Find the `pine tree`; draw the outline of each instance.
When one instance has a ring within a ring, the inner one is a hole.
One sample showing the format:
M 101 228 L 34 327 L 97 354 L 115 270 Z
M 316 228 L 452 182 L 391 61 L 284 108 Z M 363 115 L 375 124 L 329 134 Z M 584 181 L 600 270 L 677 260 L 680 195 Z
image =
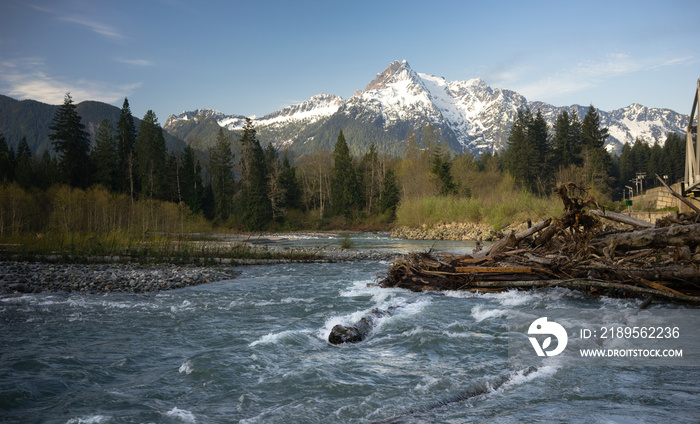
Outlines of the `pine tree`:
M 58 164 L 55 157 L 52 156 L 45 150 L 40 160 L 38 161 L 35 173 L 35 184 L 40 190 L 45 190 L 52 186 L 57 180 L 59 174 L 58 169 Z
M 201 174 L 202 172 L 201 167 L 196 157 L 194 149 L 188 145 L 184 150 L 181 158 L 179 174 L 180 178 L 180 189 L 182 200 L 191 210 L 196 213 L 202 211 L 202 204 L 203 186 Z
M 166 146 L 162 129 L 158 123 L 157 117 L 152 110 L 148 110 L 145 115 L 140 125 L 135 144 L 135 155 L 138 173 L 139 181 L 143 195 L 151 199 L 158 199 L 163 200 L 166 196 L 165 165 L 166 167 Z
M 285 213 L 283 205 L 284 197 L 285 195 L 284 188 L 281 183 L 282 164 L 279 158 L 279 154 L 271 142 L 263 150 L 266 167 L 266 171 L 268 180 L 268 194 L 271 205 L 274 220 L 281 220 Z
M 124 100 L 116 130 L 118 165 L 119 174 L 117 180 L 120 191 L 129 193 L 133 199 L 139 188 L 136 184 L 136 177 L 135 145 L 137 133 L 127 97 Z
M 214 199 L 214 218 L 223 221 L 228 219 L 232 211 L 233 201 L 233 186 L 234 182 L 233 167 L 233 162 L 234 156 L 231 150 L 231 141 L 228 135 L 224 133 L 223 128 L 219 128 L 215 146 L 209 150 L 209 170 L 212 180 L 212 188 Z
M 385 174 L 382 183 L 382 190 L 380 202 L 380 209 L 382 214 L 389 213 L 389 220 L 392 221 L 396 218 L 396 210 L 400 200 L 400 192 L 395 175 L 392 169 L 388 169 Z
M 591 104 L 583 120 L 582 127 L 582 148 L 591 150 L 596 149 L 602 149 L 608 136 L 608 129 L 601 127 L 600 119 L 596 109 Z
M 256 132 L 250 118 L 246 118 L 246 122 L 240 140 L 242 148 L 240 164 L 241 168 L 241 186 L 240 201 L 238 207 L 241 222 L 247 230 L 262 230 L 269 225 L 273 217 L 271 204 L 269 198 L 267 173 L 264 152 L 256 137 Z
M 0 133 L 0 182 L 8 181 L 13 179 L 14 170 L 14 166 L 13 161 L 10 155 L 10 150 L 7 144 L 4 136 Z
M 545 193 L 551 178 L 551 152 L 549 148 L 547 124 L 540 110 L 538 110 L 527 131 L 527 135 L 531 153 L 528 187 L 533 192 Z
M 581 139 L 584 170 L 586 174 L 587 184 L 596 186 L 604 193 L 608 191 L 611 180 L 610 174 L 611 166 L 611 159 L 604 147 L 608 134 L 608 129 L 601 126 L 600 119 L 596 110 L 591 104 L 586 115 L 583 120 L 581 128 Z
M 48 137 L 52 142 L 55 150 L 60 157 L 59 166 L 64 182 L 74 187 L 87 187 L 90 183 L 90 172 L 89 155 L 90 147 L 89 134 L 84 130 L 86 125 L 82 124 L 69 92 L 65 96 L 63 105 L 59 107 L 50 127 L 51 132 Z
M 369 215 L 373 214 L 380 209 L 379 200 L 381 196 L 381 166 L 377 152 L 376 145 L 372 142 L 368 152 L 364 155 L 360 164 L 360 172 L 362 183 L 363 202 L 365 206 L 366 213 Z
M 632 148 L 629 143 L 625 143 L 621 149 L 621 153 L 619 157 L 619 179 L 620 189 L 624 189 L 624 186 L 629 186 L 635 177 L 635 166 L 634 161 L 632 155 Z
M 116 137 L 114 135 L 114 129 L 109 120 L 104 119 L 98 127 L 95 141 L 95 145 L 91 152 L 90 157 L 92 163 L 95 164 L 93 178 L 94 182 L 102 185 L 109 190 L 115 191 L 120 187 Z
M 290 162 L 285 154 L 282 165 L 282 169 L 280 177 L 280 183 L 284 195 L 282 199 L 281 206 L 283 210 L 298 209 L 302 209 L 302 192 L 301 187 L 296 175 L 296 169 L 290 165 Z
M 685 147 L 686 139 L 675 133 L 669 133 L 663 147 L 665 157 L 668 163 L 666 173 L 669 177 L 669 182 L 676 182 L 683 178 L 684 178 L 685 166 Z
M 331 181 L 331 200 L 334 213 L 344 215 L 347 219 L 353 216 L 360 206 L 360 192 L 356 172 L 349 149 L 344 137 L 342 130 L 340 130 L 334 150 L 334 160 L 333 173 Z
M 179 173 L 180 169 L 180 165 L 178 156 L 175 153 L 171 152 L 166 154 L 166 161 L 165 168 L 163 172 L 164 176 L 164 182 L 162 199 L 176 203 L 182 203 L 182 197 L 180 187 L 180 177 Z
M 579 163 L 580 159 L 580 123 L 575 112 L 570 116 L 565 109 L 557 118 L 554 125 L 554 133 L 552 141 L 552 166 L 554 170 L 568 167 Z
M 20 186 L 25 190 L 35 186 L 35 162 L 27 142 L 26 137 L 22 137 L 18 147 L 14 172 L 15 179 Z
M 435 144 L 431 160 L 431 166 L 430 171 L 437 177 L 440 182 L 440 187 L 439 194 L 443 196 L 453 195 L 457 195 L 457 186 L 454 182 L 451 172 L 452 163 L 447 153 L 443 149 L 441 144 Z
M 521 184 L 526 185 L 530 177 L 530 173 L 528 159 L 530 155 L 527 137 L 527 131 L 530 121 L 531 115 L 519 110 L 512 126 L 508 139 L 508 147 L 505 153 L 504 162 L 505 168 L 513 177 L 517 181 Z

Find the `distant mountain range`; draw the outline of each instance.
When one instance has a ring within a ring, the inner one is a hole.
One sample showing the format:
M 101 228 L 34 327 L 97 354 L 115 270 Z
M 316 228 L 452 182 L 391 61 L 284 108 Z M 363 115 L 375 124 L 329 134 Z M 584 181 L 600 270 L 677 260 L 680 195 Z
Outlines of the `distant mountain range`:
M 558 107 L 537 101 L 531 102 L 513 90 L 491 88 L 481 79 L 450 82 L 441 77 L 415 72 L 406 61 L 395 61 L 373 79 L 364 90 L 359 90 L 347 100 L 334 95 L 324 94 L 317 95 L 302 103 L 288 107 L 253 120 L 260 139 L 265 144 L 271 142 L 279 149 L 289 149 L 301 154 L 312 152 L 320 148 L 332 148 L 337 138 L 338 130 L 342 129 L 353 153 L 360 154 L 366 151 L 371 143 L 375 143 L 380 151 L 399 154 L 405 149 L 407 136 L 412 131 L 420 138 L 420 128 L 427 123 L 435 124 L 453 152 L 469 151 L 475 154 L 498 151 L 506 148 L 509 131 L 518 110 L 528 108 L 535 112 L 540 109 L 551 126 L 561 111 L 576 112 L 582 120 L 590 106 L 577 105 Z M 618 152 L 624 143 L 633 143 L 638 137 L 647 142 L 658 140 L 662 143 L 669 132 L 684 133 L 689 117 L 668 109 L 649 108 L 638 104 L 633 104 L 627 107 L 609 112 L 598 110 L 602 125 L 609 128 L 607 148 L 613 152 Z M 163 129 L 188 142 L 199 139 L 200 143 L 208 144 L 204 135 L 208 137 L 222 127 L 235 132 L 242 127 L 245 117 L 240 115 L 227 115 L 211 109 L 200 109 L 168 117 Z
M 44 152 L 53 150 L 51 142 L 48 137 L 51 132 L 49 128 L 56 112 L 60 106 L 47 104 L 32 100 L 17 100 L 0 94 L 0 132 L 11 147 L 16 149 L 16 147 L 24 136 L 32 152 L 40 154 Z M 76 111 L 81 117 L 81 122 L 86 126 L 86 130 L 90 135 L 90 139 L 93 143 L 99 123 L 108 118 L 114 127 L 119 120 L 121 109 L 112 105 L 95 101 L 84 101 L 76 104 Z M 164 137 L 168 146 L 175 150 L 184 148 L 185 142 L 164 131 Z M 141 120 L 134 117 L 135 126 L 137 130 Z
M 420 142 L 421 128 L 427 123 L 433 124 L 453 152 L 469 151 L 475 154 L 504 150 L 510 129 L 518 110 L 528 108 L 535 112 L 540 109 L 551 126 L 561 111 L 576 112 L 582 120 L 589 106 L 556 107 L 539 101 L 530 101 L 513 90 L 491 88 L 481 79 L 448 82 L 444 78 L 415 72 L 406 61 L 395 61 L 371 80 L 364 90 L 359 90 L 347 100 L 335 95 L 319 94 L 301 103 L 252 119 L 262 145 L 271 143 L 280 150 L 287 150 L 296 155 L 310 154 L 320 149 L 332 149 L 342 128 L 352 153 L 358 155 L 365 153 L 373 142 L 380 152 L 399 155 L 405 152 L 409 133 L 414 133 Z M 609 128 L 607 149 L 618 153 L 623 143 L 632 143 L 638 137 L 647 142 L 658 140 L 663 143 L 668 132 L 684 133 L 689 117 L 668 109 L 649 108 L 638 104 L 609 112 L 598 110 L 602 125 Z M 0 94 L 0 131 L 14 148 L 22 137 L 26 137 L 32 151 L 40 153 L 52 147 L 48 137 L 50 124 L 58 107 L 31 100 L 19 101 Z M 163 125 L 167 142 L 171 149 L 180 150 L 185 142 L 202 151 L 213 144 L 220 127 L 234 134 L 244 127 L 245 115 L 229 115 L 210 109 L 197 109 L 168 117 Z M 119 108 L 101 102 L 85 101 L 77 104 L 77 110 L 93 140 L 98 125 L 105 118 L 116 124 L 120 113 Z M 234 150 L 238 150 L 238 143 L 233 143 Z M 140 120 L 135 118 L 137 128 Z

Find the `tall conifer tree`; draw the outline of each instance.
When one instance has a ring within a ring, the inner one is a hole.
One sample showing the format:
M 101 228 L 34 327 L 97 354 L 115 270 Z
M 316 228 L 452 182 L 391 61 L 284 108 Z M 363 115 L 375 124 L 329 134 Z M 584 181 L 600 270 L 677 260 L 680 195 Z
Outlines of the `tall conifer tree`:
M 224 133 L 223 128 L 219 128 L 215 146 L 209 151 L 210 161 L 209 171 L 212 179 L 212 187 L 214 198 L 214 214 L 216 219 L 224 221 L 228 219 L 232 211 L 234 178 L 233 171 L 233 162 L 234 156 L 231 150 L 231 141 L 228 135 Z
M 608 191 L 610 180 L 611 159 L 608 153 L 604 148 L 605 142 L 608 137 L 608 129 L 601 126 L 599 115 L 593 105 L 590 105 L 582 123 L 581 130 L 582 150 L 583 162 L 586 174 L 587 184 L 596 185 L 604 192 Z
M 342 214 L 349 218 L 360 208 L 360 190 L 355 168 L 345 139 L 342 130 L 340 130 L 334 150 L 334 160 L 333 173 L 331 181 L 331 198 L 333 209 L 336 214 Z
M 382 189 L 380 203 L 381 213 L 389 213 L 390 222 L 394 220 L 396 216 L 396 211 L 400 198 L 400 192 L 395 175 L 392 169 L 388 169 L 385 174 L 382 184 Z
M 247 118 L 240 141 L 242 149 L 240 162 L 241 168 L 241 190 L 238 208 L 242 224 L 248 230 L 261 230 L 267 227 L 273 219 L 272 207 L 269 199 L 267 171 L 264 152 L 256 137 L 256 133 L 251 118 Z
M 302 207 L 301 196 L 302 190 L 296 174 L 296 169 L 290 165 L 290 163 L 286 155 L 285 155 L 283 160 L 280 178 L 280 184 L 284 193 L 281 206 L 283 210 L 295 209 L 299 209 Z
M 159 124 L 156 115 L 152 110 L 148 110 L 143 119 L 140 125 L 135 145 L 136 161 L 138 165 L 138 173 L 142 191 L 145 196 L 152 199 L 165 199 L 166 193 L 165 168 L 167 151 L 162 129 Z
M 95 145 L 91 152 L 91 162 L 95 164 L 93 178 L 94 182 L 101 184 L 109 190 L 117 190 L 120 184 L 119 179 L 120 175 L 118 166 L 117 145 L 113 125 L 105 118 L 98 127 L 95 141 Z
M 198 161 L 193 148 L 187 145 L 184 150 L 181 158 L 179 174 L 180 178 L 180 188 L 182 199 L 194 213 L 202 211 L 203 184 L 201 175 L 202 171 L 201 166 Z
M 10 154 L 10 150 L 7 144 L 4 136 L 0 133 L 0 182 L 12 179 L 14 172 L 14 166 L 13 161 Z
M 89 156 L 90 146 L 89 135 L 85 130 L 85 125 L 83 124 L 69 93 L 65 95 L 63 105 L 57 110 L 50 128 L 49 138 L 52 142 L 55 150 L 60 157 L 59 166 L 64 182 L 74 187 L 87 187 L 90 183 L 90 173 Z
M 135 143 L 137 134 L 135 125 L 127 97 L 124 100 L 116 130 L 118 165 L 119 174 L 117 178 L 120 191 L 128 192 L 133 198 L 138 190 L 136 182 Z

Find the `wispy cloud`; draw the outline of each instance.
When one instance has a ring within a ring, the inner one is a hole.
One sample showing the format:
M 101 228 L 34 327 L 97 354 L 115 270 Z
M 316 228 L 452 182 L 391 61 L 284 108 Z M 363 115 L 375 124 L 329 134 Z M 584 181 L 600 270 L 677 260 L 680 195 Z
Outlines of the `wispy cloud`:
M 153 66 L 153 62 L 143 59 L 132 59 L 120 58 L 116 58 L 115 61 L 126 64 L 135 66 L 146 67 Z
M 661 60 L 655 59 L 637 59 L 627 54 L 621 53 L 607 55 L 599 59 L 583 61 L 536 80 L 523 82 L 514 84 L 514 89 L 530 99 L 538 99 L 569 94 L 596 87 L 613 78 L 633 73 L 666 67 L 686 64 L 694 62 L 693 57 L 674 58 Z M 521 82 L 525 78 L 521 76 Z
M 6 60 L 0 63 L 0 91 L 19 99 L 31 99 L 51 104 L 58 104 L 62 103 L 65 93 L 70 92 L 75 101 L 94 100 L 110 103 L 116 103 L 136 90 L 142 83 L 136 83 L 124 84 L 116 86 L 100 81 L 82 79 L 70 81 L 47 74 L 44 70 L 43 63 L 40 58 L 22 58 L 15 60 Z
M 64 21 L 81 25 L 94 32 L 111 39 L 122 39 L 126 38 L 125 36 L 112 27 L 87 17 L 81 16 L 59 16 L 58 19 Z
M 113 40 L 119 40 L 127 38 L 126 36 L 113 27 L 95 19 L 77 14 L 66 14 L 51 8 L 29 3 L 26 5 L 38 11 L 52 15 L 59 20 L 79 25 L 84 27 L 91 31 Z

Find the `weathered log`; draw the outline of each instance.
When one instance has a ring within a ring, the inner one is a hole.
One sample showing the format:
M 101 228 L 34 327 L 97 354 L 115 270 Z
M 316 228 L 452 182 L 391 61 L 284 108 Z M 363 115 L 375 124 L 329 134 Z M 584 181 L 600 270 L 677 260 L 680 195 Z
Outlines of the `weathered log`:
M 491 246 L 491 248 L 486 251 L 485 256 L 492 256 L 513 247 L 517 244 L 517 240 L 513 232 L 512 232 Z
M 507 274 L 512 273 L 531 273 L 533 272 L 532 268 L 528 267 L 503 267 L 470 266 L 466 267 L 456 267 L 455 270 L 456 273 L 503 273 Z
M 591 240 L 590 245 L 598 254 L 603 253 L 603 249 L 610 246 L 617 250 L 622 250 L 624 251 L 652 247 L 683 246 L 696 245 L 700 244 L 700 224 L 694 224 L 692 225 L 683 225 L 660 228 L 656 228 L 625 233 L 613 234 L 600 239 Z
M 552 221 L 551 219 L 547 219 L 538 223 L 527 229 L 520 232 L 515 235 L 516 240 L 519 241 L 540 231 L 549 226 Z
M 556 223 L 553 223 L 543 230 L 535 240 L 534 244 L 539 247 L 544 245 L 552 239 L 556 233 L 558 228 Z
M 673 280 L 685 282 L 696 281 L 700 282 L 700 269 L 694 266 L 684 266 L 680 265 L 652 267 L 648 268 L 642 267 L 618 267 L 599 264 L 593 264 L 589 265 L 582 265 L 577 268 L 583 271 L 595 271 L 599 273 L 608 273 L 628 278 L 633 277 L 659 281 L 671 281 Z
M 590 213 L 609 220 L 616 222 L 627 224 L 635 227 L 644 228 L 653 228 L 654 224 L 626 215 L 619 213 L 613 212 L 596 209 L 590 211 Z
M 514 281 L 482 282 L 476 282 L 469 286 L 472 290 L 500 288 L 500 289 L 515 288 L 519 289 L 524 288 L 564 287 L 571 288 L 584 287 L 602 289 L 609 289 L 627 292 L 642 297 L 651 296 L 668 300 L 687 302 L 695 304 L 700 304 L 700 296 L 695 296 L 668 292 L 646 287 L 640 287 L 629 284 L 620 283 L 591 279 L 567 279 L 565 280 Z
M 552 221 L 551 219 L 547 219 L 536 224 L 527 229 L 516 234 L 512 232 L 500 240 L 495 243 L 489 248 L 482 252 L 476 253 L 475 258 L 480 258 L 489 256 L 493 256 L 516 246 L 520 241 L 549 227 Z

